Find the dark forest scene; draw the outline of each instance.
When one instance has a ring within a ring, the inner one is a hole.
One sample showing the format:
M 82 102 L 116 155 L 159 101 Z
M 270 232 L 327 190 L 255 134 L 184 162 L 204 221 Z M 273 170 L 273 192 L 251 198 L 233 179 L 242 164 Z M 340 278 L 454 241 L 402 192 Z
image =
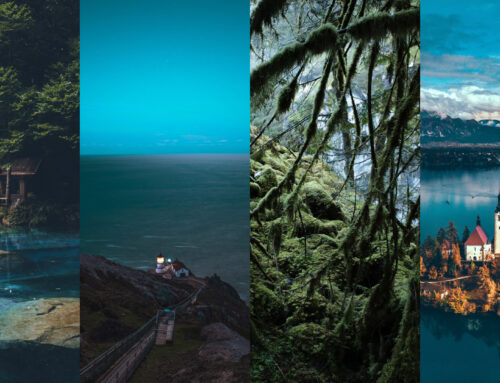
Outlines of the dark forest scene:
M 78 223 L 79 179 L 79 1 L 49 1 L 27 0 L 23 1 L 0 1 L 0 218 L 4 226 L 42 227 L 67 226 L 77 227 Z
M 0 382 L 79 382 L 78 369 L 80 340 L 79 253 L 79 80 L 79 0 L 32 0 L 10 1 L 0 0 Z
M 419 146 L 420 120 L 419 116 L 420 76 L 419 1 L 276 1 L 262 0 L 251 2 L 251 69 L 250 206 L 251 228 L 250 248 L 252 357 L 251 378 L 252 382 L 419 382 Z

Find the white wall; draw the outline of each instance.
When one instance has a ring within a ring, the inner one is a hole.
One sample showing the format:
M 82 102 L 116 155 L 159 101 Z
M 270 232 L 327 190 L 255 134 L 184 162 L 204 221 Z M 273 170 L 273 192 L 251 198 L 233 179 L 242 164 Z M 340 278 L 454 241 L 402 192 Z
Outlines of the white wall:
M 473 246 L 469 245 L 467 246 L 466 247 L 466 259 L 467 261 L 471 261 L 475 260 L 478 261 L 482 261 L 483 259 L 483 253 L 481 250 L 482 246 Z M 489 252 L 491 252 L 491 244 L 487 244 L 485 245 L 484 246 L 484 252 L 485 256 Z

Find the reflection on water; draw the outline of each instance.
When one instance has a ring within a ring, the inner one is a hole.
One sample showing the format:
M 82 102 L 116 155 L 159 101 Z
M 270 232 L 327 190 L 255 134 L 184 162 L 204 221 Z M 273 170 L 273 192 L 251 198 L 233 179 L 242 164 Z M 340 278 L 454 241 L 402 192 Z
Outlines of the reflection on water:
M 10 310 L 17 310 L 18 303 L 46 298 L 69 297 L 79 297 L 79 239 L 77 233 L 50 233 L 39 231 L 29 231 L 0 228 L 0 318 Z M 44 344 L 23 341 L 7 342 L 0 340 L 0 382 L 70 382 L 77 382 L 79 378 L 79 350 Z
M 453 221 L 461 236 L 466 225 L 472 230 L 475 226 L 477 214 L 481 216 L 482 225 L 489 237 L 493 238 L 493 214 L 497 204 L 497 197 L 500 190 L 500 169 L 495 169 L 447 171 L 434 171 L 421 169 L 421 235 L 422 241 L 427 234 L 435 237 L 440 227 L 445 227 L 449 221 Z
M 421 383 L 430 383 L 448 381 L 456 383 L 462 382 L 500 383 L 500 317 L 494 314 L 462 316 L 427 308 L 421 306 Z M 449 222 L 453 221 L 461 238 L 466 224 L 471 231 L 475 226 L 477 214 L 481 216 L 481 223 L 490 240 L 493 240 L 494 230 L 494 212 L 497 205 L 497 197 L 500 190 L 500 169 L 445 171 L 433 171 L 421 169 L 421 212 L 420 217 L 422 242 L 428 234 L 435 238 L 440 227 L 445 228 Z
M 500 318 L 494 314 L 473 315 L 463 316 L 446 313 L 433 309 L 421 307 L 421 383 L 428 383 L 448 381 L 453 382 L 467 382 L 471 381 L 485 383 L 498 383 L 500 379 Z

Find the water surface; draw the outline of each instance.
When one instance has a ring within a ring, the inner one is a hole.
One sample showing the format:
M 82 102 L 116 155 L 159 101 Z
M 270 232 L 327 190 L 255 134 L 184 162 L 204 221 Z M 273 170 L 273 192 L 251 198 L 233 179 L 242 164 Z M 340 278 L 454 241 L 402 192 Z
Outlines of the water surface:
M 421 325 L 420 329 L 421 335 L 421 383 L 448 382 L 460 383 L 464 382 L 491 383 L 498 383 L 500 379 L 500 331 L 499 318 L 494 314 L 479 314 L 464 316 L 441 312 L 431 308 L 421 308 Z
M 79 241 L 78 234 L 29 230 L 6 229 L 0 227 L 0 250 L 13 254 L 12 258 L 0 265 L 0 316 L 18 303 L 45 298 L 64 297 L 79 297 Z M 29 382 L 47 382 L 62 383 L 79 381 L 79 350 L 50 345 L 27 342 L 22 340 L 5 342 L 0 339 L 0 382 L 20 383 Z
M 234 286 L 243 298 L 248 299 L 249 283 L 249 155 L 158 155 L 154 156 L 82 156 L 81 161 L 81 252 L 92 254 L 99 254 L 124 265 L 145 270 L 154 268 L 156 256 L 161 250 L 165 257 L 179 258 L 198 276 L 207 276 L 215 273 Z
M 460 238 L 466 225 L 472 231 L 476 225 L 476 218 L 480 214 L 482 226 L 489 238 L 493 240 L 494 212 L 498 201 L 497 197 L 500 190 L 500 169 L 475 170 L 435 171 L 421 169 L 421 238 L 424 239 L 427 234 L 435 237 L 440 227 L 444 228 L 448 225 L 449 221 L 453 221 L 458 230 Z
M 452 382 L 456 383 L 467 382 L 496 383 L 500 382 L 500 317 L 493 313 L 462 316 L 421 307 L 421 383 Z M 472 232 L 476 224 L 477 215 L 481 216 L 481 225 L 492 242 L 494 234 L 494 212 L 498 201 L 497 196 L 500 189 L 500 169 L 475 170 L 435 171 L 421 169 L 421 242 L 428 234 L 435 238 L 440 227 L 444 228 L 453 220 L 461 239 L 466 224 Z

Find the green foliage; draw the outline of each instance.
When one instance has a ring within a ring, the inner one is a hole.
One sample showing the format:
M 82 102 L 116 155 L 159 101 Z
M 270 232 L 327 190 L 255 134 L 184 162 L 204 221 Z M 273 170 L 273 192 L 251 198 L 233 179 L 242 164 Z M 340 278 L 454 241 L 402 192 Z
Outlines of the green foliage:
M 252 118 L 251 178 L 259 187 L 251 186 L 252 299 L 251 303 L 253 332 L 252 381 L 261 382 L 414 382 L 418 381 L 418 275 L 418 186 L 412 182 L 418 175 L 418 127 L 419 67 L 414 60 L 418 55 L 418 8 L 412 9 L 410 2 L 368 2 L 353 0 L 337 3 L 319 1 L 294 3 L 272 16 L 272 24 L 262 24 L 262 33 L 252 38 L 253 71 L 251 80 Z M 268 176 L 259 182 L 265 169 Z M 429 244 L 436 251 L 436 243 Z
M 52 154 L 65 152 L 77 154 L 79 143 L 79 55 L 78 2 L 73 0 L 61 2 L 26 0 L 19 3 L 0 1 L 0 163 L 8 162 L 14 158 L 22 156 L 44 157 Z M 46 20 L 55 20 L 52 26 Z
M 292 343 L 305 354 L 314 355 L 320 354 L 325 348 L 326 333 L 323 326 L 313 323 L 304 323 L 293 327 L 288 331 L 288 335 Z
M 24 29 L 30 27 L 33 21 L 31 14 L 31 12 L 27 6 L 23 5 L 19 5 L 14 2 L 7 1 L 0 4 L 0 33 L 11 32 Z
M 35 201 L 27 201 L 12 209 L 5 214 L 4 218 L 8 221 L 11 226 L 15 226 L 37 228 L 51 227 L 62 228 L 74 227 L 78 225 L 78 218 L 75 212 L 61 204 L 34 200 Z
M 78 197 L 79 139 L 79 2 L 75 0 L 60 1 L 52 0 L 32 0 L 10 1 L 0 0 L 0 168 L 16 160 L 25 157 L 40 158 L 45 163 L 65 164 L 57 170 L 52 165 L 52 174 L 44 173 L 46 190 L 52 188 L 53 198 L 49 193 L 34 191 L 38 198 L 45 199 L 59 198 L 61 202 L 76 202 Z M 61 221 L 52 210 L 43 208 L 53 203 L 43 199 L 39 207 L 29 206 L 20 207 L 19 211 L 11 214 L 13 224 L 38 226 Z

